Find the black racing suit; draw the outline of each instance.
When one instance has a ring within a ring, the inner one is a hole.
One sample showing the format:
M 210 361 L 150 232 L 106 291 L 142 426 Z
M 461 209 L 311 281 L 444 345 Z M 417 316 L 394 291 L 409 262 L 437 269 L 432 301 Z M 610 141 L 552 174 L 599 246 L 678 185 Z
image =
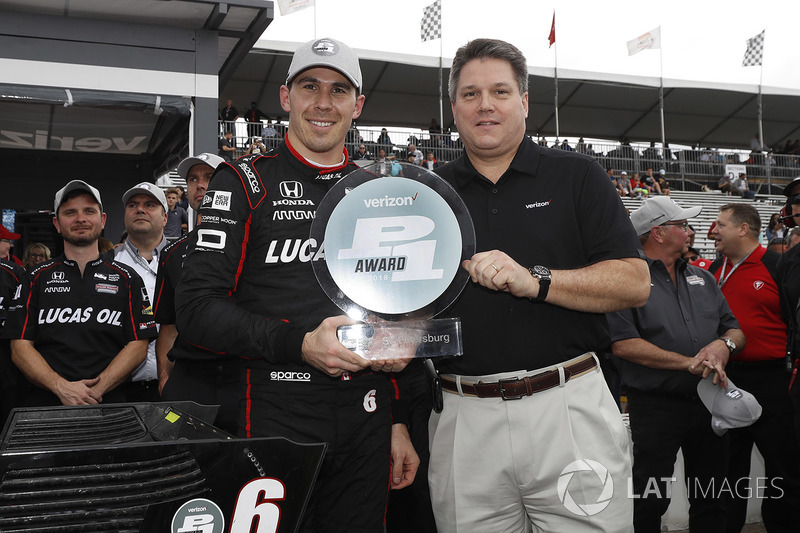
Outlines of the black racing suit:
M 193 345 L 186 341 L 185 336 L 178 335 L 167 356 L 174 364 L 161 394 L 162 401 L 177 401 L 190 400 L 201 404 L 220 405 L 213 425 L 235 435 L 238 433 L 237 421 L 238 417 L 241 360 L 236 357 L 225 357 Z M 179 284 L 182 277 L 184 263 L 188 250 L 189 234 L 164 248 L 161 254 L 155 287 L 154 306 L 154 316 L 157 323 L 163 325 L 174 325 L 176 321 L 175 304 L 175 289 Z
M 176 298 L 178 331 L 191 343 L 224 356 L 238 356 L 246 359 L 240 433 L 246 436 L 283 436 L 299 442 L 328 442 L 328 449 L 303 526 L 317 531 L 382 532 L 389 477 L 389 458 L 391 425 L 390 396 L 394 390 L 387 375 L 366 371 L 333 379 L 301 361 L 301 345 L 305 334 L 313 330 L 327 317 L 343 314 L 319 287 L 310 262 L 324 259 L 322 244 L 308 237 L 317 206 L 331 186 L 358 166 L 348 162 L 333 168 L 320 168 L 302 158 L 285 141 L 270 153 L 244 157 L 218 167 L 200 208 L 201 223 L 190 241 L 190 250 Z
M 71 381 L 93 378 L 100 374 L 130 341 L 156 338 L 157 329 L 151 315 L 145 314 L 151 306 L 142 281 L 138 274 L 124 265 L 113 261 L 113 256 L 105 255 L 86 264 L 82 275 L 76 263 L 61 256 L 41 264 L 30 273 L 30 283 L 24 286 L 19 298 L 20 305 L 12 308 L 4 334 L 7 338 L 34 340 L 34 346 L 53 370 L 65 379 Z M 26 405 L 60 405 L 57 396 L 35 388 L 26 400 Z M 104 403 L 124 401 L 124 396 L 115 397 L 115 390 L 104 393 Z
M 8 338 L 1 338 L 0 343 L 0 427 L 4 426 L 11 409 L 20 405 L 20 398 L 25 380 L 18 369 L 11 360 L 11 355 Z M 27 278 L 24 268 L 9 260 L 0 259 L 0 333 L 4 330 L 6 319 L 13 299 L 21 293 L 22 287 Z

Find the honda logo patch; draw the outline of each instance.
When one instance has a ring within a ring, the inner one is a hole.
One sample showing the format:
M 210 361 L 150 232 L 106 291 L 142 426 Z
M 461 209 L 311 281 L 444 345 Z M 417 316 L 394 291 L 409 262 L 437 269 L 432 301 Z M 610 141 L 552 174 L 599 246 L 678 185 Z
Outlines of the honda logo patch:
M 280 191 L 282 196 L 286 198 L 292 198 L 297 199 L 303 197 L 303 187 L 301 183 L 297 181 L 285 181 L 280 183 Z

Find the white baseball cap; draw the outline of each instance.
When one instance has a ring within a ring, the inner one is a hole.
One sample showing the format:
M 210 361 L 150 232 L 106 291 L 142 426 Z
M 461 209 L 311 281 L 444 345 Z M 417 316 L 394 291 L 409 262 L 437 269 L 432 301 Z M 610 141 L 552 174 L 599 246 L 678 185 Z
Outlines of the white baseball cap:
M 761 417 L 762 407 L 754 396 L 748 392 L 736 387 L 729 378 L 727 390 L 714 384 L 710 375 L 706 379 L 701 379 L 697 386 L 697 392 L 702 402 L 712 415 L 711 425 L 715 434 L 721 436 L 729 429 L 745 427 L 752 425 Z
M 71 192 L 77 190 L 81 190 L 85 191 L 94 197 L 100 206 L 102 212 L 102 203 L 99 191 L 96 188 L 81 180 L 72 180 L 63 187 L 63 188 L 56 192 L 54 203 L 54 211 L 57 213 L 60 206 L 63 202 L 66 196 Z
M 123 194 L 122 199 L 123 206 L 126 206 L 131 197 L 137 194 L 144 194 L 152 196 L 158 200 L 164 208 L 165 212 L 169 210 L 165 194 L 163 190 L 155 184 L 147 182 L 143 182 L 134 186 Z
M 627 176 L 627 172 L 626 171 L 622 171 L 621 174 L 621 176 Z
M 304 43 L 294 53 L 287 75 L 286 82 L 287 86 L 299 73 L 313 67 L 325 67 L 333 69 L 344 75 L 355 87 L 360 94 L 362 86 L 362 75 L 358 58 L 351 48 L 340 41 L 330 38 L 321 38 Z
M 686 209 L 682 208 L 670 198 L 667 196 L 656 196 L 645 199 L 641 206 L 631 213 L 630 219 L 638 235 L 643 235 L 649 231 L 654 227 L 671 221 L 688 219 L 696 216 L 702 211 L 702 206 L 697 206 Z
M 195 156 L 186 157 L 177 167 L 177 172 L 182 179 L 186 180 L 189 171 L 195 164 L 205 164 L 215 169 L 224 161 L 221 157 L 215 154 L 207 153 L 202 153 Z

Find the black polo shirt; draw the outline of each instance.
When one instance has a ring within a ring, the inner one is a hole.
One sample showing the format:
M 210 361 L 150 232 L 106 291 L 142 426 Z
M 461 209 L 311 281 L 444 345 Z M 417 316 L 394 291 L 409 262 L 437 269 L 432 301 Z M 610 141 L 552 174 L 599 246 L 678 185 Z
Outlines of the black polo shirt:
M 782 295 L 786 300 L 789 309 L 796 322 L 800 319 L 798 312 L 800 300 L 800 246 L 794 246 L 781 256 L 777 265 L 777 271 L 778 279 L 782 280 Z M 797 357 L 800 352 L 800 327 L 795 323 L 793 330 L 792 348 L 794 356 Z
M 689 265 L 680 258 L 676 264 L 676 285 L 672 280 L 663 261 L 648 259 L 651 276 L 651 293 L 645 306 L 607 314 L 612 342 L 633 338 L 641 338 L 663 349 L 679 353 L 689 358 L 693 357 L 705 346 L 732 328 L 739 329 L 739 325 L 713 275 L 706 270 Z M 618 358 L 620 372 L 624 386 L 641 390 L 680 394 L 694 397 L 699 377 L 684 370 L 670 370 L 650 368 Z
M 520 146 L 509 168 L 495 184 L 477 172 L 465 154 L 435 171 L 453 185 L 468 207 L 475 227 L 478 252 L 500 249 L 523 266 L 543 265 L 553 270 L 581 268 L 605 260 L 644 256 L 632 226 L 616 190 L 599 164 L 591 158 L 577 153 L 540 147 L 526 137 Z M 470 281 L 458 299 L 442 316 L 461 317 L 464 334 L 464 356 L 437 362 L 441 371 L 465 375 L 479 375 L 518 370 L 531 370 L 565 361 L 591 350 L 602 349 L 608 345 L 607 323 L 604 315 L 571 310 L 546 303 L 540 304 L 502 292 L 487 289 Z
M 128 342 L 157 337 L 156 323 L 144 312 L 151 305 L 140 276 L 126 265 L 112 261 L 111 255 L 105 255 L 86 264 L 82 275 L 76 262 L 60 256 L 37 266 L 15 300 L 2 335 L 10 339 L 24 339 L 34 341 L 34 346 L 53 370 L 69 381 L 96 377 L 106 368 Z

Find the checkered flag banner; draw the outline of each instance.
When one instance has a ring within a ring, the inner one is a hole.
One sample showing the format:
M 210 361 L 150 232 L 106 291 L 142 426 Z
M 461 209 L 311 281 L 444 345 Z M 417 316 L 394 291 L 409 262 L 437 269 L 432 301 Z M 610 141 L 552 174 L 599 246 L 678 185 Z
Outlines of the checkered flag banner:
M 441 38 L 441 0 L 437 0 L 432 4 L 425 7 L 422 20 L 421 21 L 421 36 L 422 42 Z
M 748 45 L 743 60 L 742 66 L 746 67 L 749 66 L 755 66 L 762 65 L 763 50 L 765 34 L 765 30 L 754 37 L 747 40 Z

